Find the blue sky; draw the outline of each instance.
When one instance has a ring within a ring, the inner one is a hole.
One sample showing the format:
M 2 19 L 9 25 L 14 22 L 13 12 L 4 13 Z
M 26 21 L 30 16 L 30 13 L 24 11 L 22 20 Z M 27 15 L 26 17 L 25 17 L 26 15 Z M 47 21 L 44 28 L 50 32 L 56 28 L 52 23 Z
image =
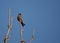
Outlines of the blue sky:
M 33 43 L 60 43 L 60 0 L 0 0 L 0 43 L 5 43 L 3 42 L 5 37 L 5 36 L 8 29 L 7 25 L 8 27 L 8 8 L 12 9 L 11 10 L 11 16 L 13 16 L 13 22 L 12 23 L 13 27 L 12 25 L 12 30 L 11 30 L 9 35 L 9 39 L 8 43 L 19 43 L 20 41 L 20 25 L 18 21 L 17 20 L 17 16 L 19 12 L 22 13 L 23 20 L 26 25 L 23 27 L 24 32 L 23 33 L 23 37 L 26 42 L 27 43 L 29 43 L 29 41 L 31 38 L 33 29 L 35 29 L 35 34 L 34 32 L 35 38 L 33 41 Z

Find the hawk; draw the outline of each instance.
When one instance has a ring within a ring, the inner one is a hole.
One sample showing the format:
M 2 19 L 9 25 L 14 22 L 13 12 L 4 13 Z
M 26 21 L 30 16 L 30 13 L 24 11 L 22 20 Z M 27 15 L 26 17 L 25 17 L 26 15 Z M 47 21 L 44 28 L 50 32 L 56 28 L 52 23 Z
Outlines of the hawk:
M 17 19 L 21 24 L 23 27 L 25 24 L 23 22 L 21 13 L 19 13 L 17 17 Z

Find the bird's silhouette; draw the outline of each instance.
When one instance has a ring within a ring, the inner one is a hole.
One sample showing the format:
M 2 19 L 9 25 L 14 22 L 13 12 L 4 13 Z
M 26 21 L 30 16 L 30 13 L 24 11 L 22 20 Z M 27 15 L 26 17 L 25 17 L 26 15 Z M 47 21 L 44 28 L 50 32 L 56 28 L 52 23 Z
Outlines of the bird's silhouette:
M 23 22 L 21 13 L 19 13 L 17 17 L 17 19 L 22 25 L 23 27 L 25 24 Z

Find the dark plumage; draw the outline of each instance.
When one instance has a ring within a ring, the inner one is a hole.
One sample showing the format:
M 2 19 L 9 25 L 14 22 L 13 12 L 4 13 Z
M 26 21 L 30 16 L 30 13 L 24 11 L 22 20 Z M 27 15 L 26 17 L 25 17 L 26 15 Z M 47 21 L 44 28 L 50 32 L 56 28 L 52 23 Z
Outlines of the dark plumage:
M 25 24 L 23 22 L 21 13 L 19 13 L 17 19 L 22 25 L 23 27 Z

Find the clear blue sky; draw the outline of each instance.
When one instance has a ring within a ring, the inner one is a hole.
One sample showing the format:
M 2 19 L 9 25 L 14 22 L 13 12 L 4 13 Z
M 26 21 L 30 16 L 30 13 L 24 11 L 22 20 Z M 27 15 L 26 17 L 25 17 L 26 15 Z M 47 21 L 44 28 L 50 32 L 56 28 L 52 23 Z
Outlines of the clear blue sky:
M 29 43 L 29 41 L 31 38 L 32 32 L 34 28 L 35 30 L 35 38 L 33 42 L 34 43 L 60 43 L 60 0 L 0 0 L 0 43 L 3 43 L 4 41 L 5 36 L 8 29 L 7 25 L 8 27 L 8 8 L 11 8 L 11 16 L 13 16 L 13 23 L 12 21 L 13 26 L 9 36 L 9 40 L 8 43 L 19 43 L 20 41 L 20 25 L 18 21 L 17 20 L 17 16 L 20 11 L 22 14 L 23 20 L 26 25 L 23 27 L 24 31 L 23 33 L 23 37 L 26 42 L 27 43 Z

